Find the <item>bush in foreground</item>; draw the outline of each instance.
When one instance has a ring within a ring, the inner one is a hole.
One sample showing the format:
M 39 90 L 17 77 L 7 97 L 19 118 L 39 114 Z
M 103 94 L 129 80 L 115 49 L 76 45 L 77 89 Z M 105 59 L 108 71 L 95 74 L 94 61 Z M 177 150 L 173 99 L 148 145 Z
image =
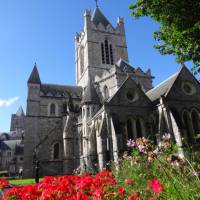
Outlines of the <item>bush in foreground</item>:
M 82 175 L 61 176 L 53 177 L 45 177 L 42 181 L 37 184 L 29 185 L 22 187 L 14 187 L 4 193 L 3 200 L 85 200 L 119 200 L 121 199 L 130 200 L 195 200 L 200 199 L 200 195 L 199 164 L 199 159 L 198 154 L 187 153 L 185 157 L 181 159 L 178 154 L 177 147 L 171 143 L 171 139 L 169 135 L 165 135 L 157 147 L 149 140 L 145 138 L 139 138 L 136 140 L 129 140 L 127 144 L 128 150 L 120 160 L 116 167 L 113 166 L 112 172 L 104 170 L 93 176 L 86 173 Z M 0 190 L 10 184 L 5 180 L 0 180 Z M 197 159 L 193 156 L 197 154 Z
M 140 196 L 145 197 L 149 196 L 148 189 L 143 191 L 143 185 L 147 182 L 155 177 L 164 184 L 164 191 L 159 195 L 159 199 L 174 200 L 195 200 L 200 199 L 200 183 L 198 171 L 199 162 L 195 162 L 195 158 L 193 156 L 193 160 L 189 160 L 186 156 L 181 159 L 178 153 L 178 148 L 171 141 L 170 135 L 167 134 L 163 136 L 162 141 L 156 146 L 149 140 L 145 138 L 139 138 L 136 140 L 129 140 L 127 144 L 128 150 L 124 155 L 121 160 L 119 164 L 119 170 L 116 171 L 113 166 L 113 172 L 118 182 L 121 182 L 122 186 L 124 186 L 124 179 L 128 179 L 133 181 L 133 184 L 126 188 L 128 190 L 132 192 L 136 191 L 140 191 Z M 192 155 L 188 151 L 187 155 Z
M 127 190 L 126 187 L 133 186 L 131 180 L 125 179 L 125 187 L 121 187 L 120 183 L 117 183 L 112 173 L 106 170 L 104 170 L 100 172 L 95 176 L 92 176 L 86 173 L 82 175 L 61 176 L 53 177 L 45 177 L 42 181 L 37 184 L 33 185 L 29 185 L 22 187 L 15 187 L 5 192 L 4 197 L 1 199 L 8 200 L 34 200 L 38 199 L 43 200 L 87 200 L 94 199 L 92 200 L 119 199 L 137 200 L 145 198 L 140 197 L 140 192 L 132 192 Z M 148 190 L 149 194 L 148 198 L 144 199 L 152 200 L 157 198 L 163 190 L 162 184 L 156 179 L 152 179 L 143 185 L 143 190 Z M 9 183 L 6 181 L 1 179 L 0 184 L 1 188 L 5 187 Z

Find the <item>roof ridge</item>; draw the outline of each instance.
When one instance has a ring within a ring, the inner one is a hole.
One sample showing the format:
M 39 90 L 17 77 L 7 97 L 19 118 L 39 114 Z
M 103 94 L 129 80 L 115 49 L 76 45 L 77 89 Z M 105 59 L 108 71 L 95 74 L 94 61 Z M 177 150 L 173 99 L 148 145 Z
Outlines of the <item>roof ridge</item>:
M 173 74 L 166 79 L 161 82 L 153 88 L 146 92 L 146 94 L 151 92 L 159 87 L 171 79 L 179 74 L 179 72 L 177 72 Z
M 79 88 L 77 87 L 83 88 L 80 86 L 68 85 L 56 84 L 46 83 L 42 83 L 42 87 L 43 85 L 46 86 L 44 85 L 49 86 L 59 86 L 66 87 L 70 87 Z

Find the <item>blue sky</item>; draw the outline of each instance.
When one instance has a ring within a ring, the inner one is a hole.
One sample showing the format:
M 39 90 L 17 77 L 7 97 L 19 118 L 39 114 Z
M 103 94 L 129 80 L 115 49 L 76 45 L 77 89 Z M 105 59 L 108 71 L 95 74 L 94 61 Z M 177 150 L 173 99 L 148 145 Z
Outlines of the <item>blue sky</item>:
M 10 118 L 11 114 L 16 112 L 20 105 L 26 110 L 27 84 L 27 80 L 32 70 L 34 63 L 37 63 L 38 68 L 42 82 L 75 85 L 74 44 L 74 37 L 76 32 L 80 32 L 83 27 L 83 11 L 87 8 L 93 11 L 95 7 L 95 0 L 75 0 L 71 1 L 61 0 L 0 0 L 0 131 L 9 131 L 10 125 Z M 174 56 L 162 56 L 152 47 L 155 42 L 153 38 L 153 33 L 159 26 L 147 17 L 139 20 L 133 20 L 128 9 L 128 5 L 135 1 L 129 0 L 99 0 L 100 8 L 114 26 L 116 25 L 117 16 L 123 16 L 125 19 L 125 23 L 130 63 L 135 66 L 139 66 L 143 69 L 151 68 L 153 74 L 156 78 L 154 80 L 154 85 L 159 83 L 179 69 L 179 65 L 175 61 Z

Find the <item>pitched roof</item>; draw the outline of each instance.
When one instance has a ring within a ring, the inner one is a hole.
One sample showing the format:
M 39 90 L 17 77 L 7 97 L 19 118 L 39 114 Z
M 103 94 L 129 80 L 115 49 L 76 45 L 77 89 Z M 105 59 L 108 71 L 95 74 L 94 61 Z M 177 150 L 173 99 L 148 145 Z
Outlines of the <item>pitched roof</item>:
M 178 72 L 174 74 L 164 81 L 162 82 L 158 85 L 152 89 L 147 92 L 146 93 L 146 94 L 152 102 L 153 101 L 154 101 L 158 99 L 162 96 L 164 95 L 166 96 L 170 90 L 174 83 L 179 73 L 180 72 Z
M 48 93 L 52 94 L 52 96 L 54 96 L 59 95 L 63 97 L 64 96 L 68 96 L 70 94 L 72 98 L 81 98 L 82 91 L 82 87 L 76 86 L 59 85 L 53 84 L 42 84 L 41 87 L 41 92 L 45 95 L 49 94 Z
M 7 149 L 11 150 L 14 150 L 16 146 L 17 145 L 21 143 L 21 140 L 6 140 L 8 141 L 3 141 L 2 144 L 2 150 L 9 150 Z
M 120 58 L 120 59 L 116 64 L 119 69 L 123 72 L 135 73 L 135 68 L 132 67 L 129 63 L 124 60 Z
M 100 102 L 99 97 L 92 81 L 89 79 L 88 82 L 87 87 L 86 87 L 84 95 L 82 100 L 82 104 L 86 103 L 99 104 L 100 104 Z
M 100 10 L 98 6 L 97 6 L 92 16 L 91 20 L 96 26 L 100 23 L 102 23 L 106 28 L 109 23 L 111 26 L 111 24 L 108 20 L 104 15 L 101 10 Z
M 29 83 L 41 84 L 41 82 L 38 71 L 36 64 L 35 64 L 30 76 L 28 80 L 28 84 Z
M 18 117 L 23 116 L 24 116 L 24 112 L 22 107 L 20 106 L 16 113 L 16 116 L 20 116 Z
M 126 87 L 127 82 L 130 81 L 131 81 L 132 84 L 135 85 L 139 92 L 140 91 L 142 93 L 149 103 L 150 102 L 151 102 L 147 95 L 143 92 L 143 90 L 139 87 L 135 81 L 136 80 L 133 80 L 131 76 L 127 76 L 127 78 L 125 80 L 115 93 L 107 99 L 106 103 L 109 103 L 107 104 L 111 103 L 111 101 L 116 97 L 114 96 L 118 96 L 117 95 L 123 87 Z

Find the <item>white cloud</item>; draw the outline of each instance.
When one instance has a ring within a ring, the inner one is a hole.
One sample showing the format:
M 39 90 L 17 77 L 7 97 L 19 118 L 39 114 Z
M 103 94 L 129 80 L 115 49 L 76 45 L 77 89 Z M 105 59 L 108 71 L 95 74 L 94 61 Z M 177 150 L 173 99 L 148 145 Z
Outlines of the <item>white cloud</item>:
M 4 106 L 8 107 L 15 103 L 18 99 L 19 101 L 19 97 L 15 96 L 17 97 L 13 97 L 8 99 L 3 100 L 5 99 L 0 99 L 0 107 L 4 107 Z

